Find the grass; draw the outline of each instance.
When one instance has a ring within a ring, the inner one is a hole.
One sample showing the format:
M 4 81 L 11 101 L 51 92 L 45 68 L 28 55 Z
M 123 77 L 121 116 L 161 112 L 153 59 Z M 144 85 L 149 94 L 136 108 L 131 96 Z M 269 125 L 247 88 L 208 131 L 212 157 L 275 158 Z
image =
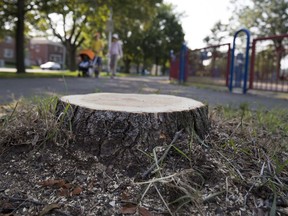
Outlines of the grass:
M 145 206 L 151 199 L 158 200 L 158 204 L 171 215 L 206 215 L 207 211 L 214 212 L 219 210 L 223 211 L 223 215 L 239 215 L 239 211 L 243 215 L 253 215 L 257 209 L 263 211 L 272 216 L 280 212 L 282 208 L 278 203 L 279 199 L 287 200 L 288 186 L 288 136 L 288 110 L 274 110 L 268 111 L 259 109 L 255 111 L 250 110 L 248 104 L 243 104 L 237 109 L 225 107 L 218 107 L 210 110 L 211 130 L 203 141 L 194 133 L 188 136 L 183 136 L 176 133 L 174 141 L 169 145 L 157 147 L 167 149 L 163 151 L 146 152 L 150 157 L 152 166 L 148 166 L 144 177 L 149 177 L 142 181 L 134 182 L 135 192 L 134 196 L 138 198 L 137 206 Z M 9 146 L 26 145 L 34 147 L 40 146 L 49 142 L 53 142 L 64 145 L 72 137 L 70 129 L 64 130 L 55 117 L 56 98 L 37 98 L 32 101 L 22 101 L 0 108 L 0 153 L 4 153 Z M 256 203 L 261 199 L 262 207 Z M 153 207 L 159 209 L 159 205 Z
M 29 72 L 18 74 L 14 72 L 0 72 L 0 79 L 3 78 L 53 78 L 72 77 L 78 77 L 78 71 L 70 72 L 72 71 L 40 71 L 38 72 Z M 139 76 L 133 74 L 133 75 L 125 73 L 117 73 L 117 76 L 120 77 Z M 101 72 L 100 77 L 109 77 L 109 75 L 105 72 Z
M 50 71 L 44 71 L 42 72 L 34 72 L 24 73 L 18 74 L 14 72 L 0 72 L 0 79 L 3 78 L 53 78 L 70 77 L 77 77 L 78 73 L 76 72 L 72 72 L 64 71 L 66 72 Z
M 237 205 L 246 210 L 243 214 L 248 215 L 254 214 L 256 210 L 250 209 L 249 205 L 253 204 L 252 200 L 261 199 L 265 201 L 271 200 L 270 205 L 264 207 L 269 215 L 276 215 L 283 210 L 279 204 L 279 199 L 286 199 L 286 195 L 288 190 L 288 157 L 286 152 L 288 145 L 288 110 L 277 110 L 267 111 L 263 110 L 251 111 L 247 104 L 242 104 L 238 109 L 234 109 L 225 107 L 220 107 L 210 110 L 212 127 L 210 132 L 206 139 L 199 142 L 197 137 L 192 135 L 192 140 L 183 143 L 178 142 L 174 149 L 174 154 L 186 161 L 186 165 L 178 169 L 178 171 L 171 175 L 171 160 L 165 151 L 159 158 L 154 155 L 154 164 L 157 175 L 153 179 L 135 184 L 145 184 L 146 186 L 140 201 L 144 202 L 143 197 L 147 195 L 149 190 L 153 191 L 153 187 L 157 187 L 156 192 L 161 200 L 167 190 L 173 195 L 165 201 L 165 206 L 168 212 L 179 215 L 189 212 L 194 212 L 200 215 L 206 215 L 204 209 L 208 207 L 204 204 L 208 204 L 209 208 L 213 208 L 213 203 L 217 200 L 215 207 L 225 209 L 234 202 L 228 198 L 233 195 L 237 200 Z M 188 142 L 193 152 L 189 152 L 185 146 Z M 164 161 L 163 156 L 165 156 L 166 163 L 160 166 L 159 161 Z M 226 214 L 237 215 L 228 211 Z M 204 167 L 208 167 L 211 166 L 207 172 Z M 209 180 L 212 176 L 213 183 Z M 191 157 L 187 159 L 187 154 Z M 190 161 L 190 166 L 186 166 Z M 174 213 L 170 212 L 174 209 Z
M 52 140 L 57 140 L 59 137 L 61 129 L 58 127 L 58 123 L 55 119 L 55 108 L 57 100 L 57 97 L 50 97 L 46 98 L 34 97 L 33 99 L 27 100 L 18 101 L 9 105 L 0 106 L 0 132 L 1 136 L 0 141 L 0 152 L 3 151 L 3 147 L 19 143 L 24 144 L 31 144 L 32 146 L 44 144 L 46 144 Z

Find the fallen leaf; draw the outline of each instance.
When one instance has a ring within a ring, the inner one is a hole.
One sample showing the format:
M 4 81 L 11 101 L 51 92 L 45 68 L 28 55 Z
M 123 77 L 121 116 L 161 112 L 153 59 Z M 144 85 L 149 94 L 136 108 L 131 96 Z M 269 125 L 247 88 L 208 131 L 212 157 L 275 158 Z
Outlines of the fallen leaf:
M 140 215 L 143 216 L 152 216 L 152 214 L 146 209 L 142 207 L 139 207 L 138 210 Z
M 127 207 L 125 206 L 121 208 L 120 211 L 122 214 L 135 214 L 137 209 L 137 206 L 133 206 Z
M 68 189 L 72 188 L 72 185 L 69 183 L 67 183 L 61 186 L 63 188 Z
M 68 197 L 70 195 L 69 190 L 70 189 L 60 188 L 59 193 L 60 196 Z
M 123 214 L 135 214 L 137 210 L 137 206 L 133 204 L 129 203 L 128 203 L 120 209 L 120 212 Z M 144 208 L 139 206 L 138 209 L 138 213 L 142 216 L 152 216 L 152 215 L 148 210 Z
M 124 200 L 128 200 L 129 198 L 129 197 L 124 191 L 121 195 L 121 199 Z
M 162 139 L 166 139 L 166 135 L 163 133 L 161 133 L 159 138 Z
M 72 192 L 72 197 L 74 195 L 78 195 L 83 191 L 81 187 L 77 186 Z
M 11 209 L 15 207 L 12 205 L 12 204 L 8 202 L 1 203 L 2 205 L 2 209 L 7 209 L 11 208 Z
M 54 182 L 56 183 L 54 185 L 58 187 L 64 187 L 65 184 L 66 186 L 65 181 L 66 180 L 61 179 L 63 180 L 54 180 L 58 182 Z
M 61 179 L 62 180 L 58 180 L 48 179 L 49 180 L 45 180 L 41 182 L 39 182 L 39 185 L 41 185 L 45 187 L 49 186 L 53 186 L 62 187 L 64 184 L 65 186 L 65 180 Z
M 40 213 L 39 216 L 43 216 L 50 212 L 51 210 L 55 209 L 59 209 L 61 206 L 59 204 L 53 203 L 51 204 L 49 204 L 44 207 Z

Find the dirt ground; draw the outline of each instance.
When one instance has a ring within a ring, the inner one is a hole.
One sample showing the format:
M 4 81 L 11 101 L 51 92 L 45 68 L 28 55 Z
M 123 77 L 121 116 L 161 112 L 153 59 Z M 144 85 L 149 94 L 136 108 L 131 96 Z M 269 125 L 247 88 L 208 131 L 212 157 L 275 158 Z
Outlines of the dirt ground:
M 235 110 L 230 113 L 223 108 L 216 108 L 209 111 L 210 115 L 211 127 L 209 132 L 203 141 L 193 134 L 175 133 L 175 142 L 155 148 L 155 152 L 139 152 L 138 156 L 151 158 L 147 164 L 137 164 L 138 161 L 126 159 L 122 166 L 118 166 L 100 163 L 98 158 L 79 147 L 82 143 L 75 143 L 72 131 L 60 127 L 55 119 L 53 111 L 43 109 L 39 106 L 32 106 L 28 104 L 23 107 L 1 108 L 5 114 L 0 119 L 0 215 L 4 216 L 48 215 L 52 216 L 107 215 L 209 215 L 287 215 L 288 205 L 287 196 L 288 170 L 287 166 L 288 156 L 286 152 L 288 140 L 288 129 L 287 124 L 282 124 L 282 120 L 288 120 L 287 113 L 280 117 L 278 124 L 272 116 L 266 121 L 270 123 L 273 118 L 275 128 L 264 122 L 269 113 L 257 113 L 248 111 L 244 106 L 241 110 Z M 126 171 L 126 164 L 135 164 L 138 168 L 137 172 L 130 176 Z M 165 155 L 164 160 L 155 167 L 155 154 L 158 159 Z

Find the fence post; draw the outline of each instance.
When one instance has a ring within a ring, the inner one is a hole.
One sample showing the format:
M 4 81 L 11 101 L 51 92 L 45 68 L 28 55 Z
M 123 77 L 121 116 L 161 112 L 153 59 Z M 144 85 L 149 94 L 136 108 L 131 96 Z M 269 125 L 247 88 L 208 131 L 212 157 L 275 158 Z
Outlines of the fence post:
M 247 90 L 247 83 L 248 73 L 249 57 L 250 39 L 250 31 L 244 28 L 242 28 L 235 33 L 233 40 L 233 45 L 231 59 L 230 76 L 230 78 L 229 89 L 231 93 L 233 89 L 233 84 L 234 66 L 234 59 L 236 43 L 235 42 L 237 37 L 240 32 L 244 32 L 245 33 L 247 37 L 246 42 L 245 62 L 244 79 L 243 90 L 243 94 L 246 94 Z
M 225 82 L 226 81 L 225 83 L 228 88 L 229 80 L 229 74 L 230 66 L 231 52 L 231 47 L 229 42 L 228 47 L 227 61 L 226 72 L 226 78 Z
M 256 45 L 256 41 L 254 38 L 252 45 L 252 52 L 251 57 L 250 68 L 250 72 L 249 87 L 251 89 L 253 89 L 254 75 L 254 67 L 255 61 Z
M 179 72 L 180 70 L 179 77 L 179 81 L 180 83 L 184 83 L 185 79 L 186 60 L 187 52 L 187 47 L 185 43 L 183 43 L 181 49 L 180 53 L 180 57 Z

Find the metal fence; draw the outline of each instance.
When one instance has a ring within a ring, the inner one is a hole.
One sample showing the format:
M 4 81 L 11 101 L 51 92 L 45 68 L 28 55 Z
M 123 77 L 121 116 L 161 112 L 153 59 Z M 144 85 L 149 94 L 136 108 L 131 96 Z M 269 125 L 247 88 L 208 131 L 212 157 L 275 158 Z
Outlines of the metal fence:
M 196 81 L 204 83 L 211 83 L 223 85 L 227 85 L 230 63 L 230 44 L 221 44 L 219 45 L 211 46 L 199 49 L 192 50 L 188 51 L 188 55 L 187 62 L 188 60 L 187 77 L 187 81 Z
M 175 56 L 171 56 L 170 79 L 176 79 L 182 81 L 186 81 L 191 82 L 195 81 L 199 83 L 210 83 L 223 85 L 227 86 L 228 82 L 228 78 L 230 65 L 230 43 L 217 45 L 205 47 L 200 49 L 190 50 L 185 50 L 182 46 L 181 52 Z
M 251 53 L 247 52 L 245 56 L 242 51 L 236 53 L 232 58 L 233 53 L 229 43 L 205 47 L 200 49 L 190 50 L 184 44 L 182 47 L 180 53 L 171 56 L 170 79 L 175 79 L 181 82 L 193 82 L 211 84 L 216 84 L 224 86 L 228 86 L 233 82 L 234 87 L 239 87 L 243 86 L 244 63 L 247 58 L 251 60 L 248 63 L 249 67 L 245 68 L 248 79 L 244 79 L 245 83 L 245 93 L 247 88 L 249 89 L 273 91 L 280 92 L 288 92 L 288 34 L 275 36 L 257 38 L 253 40 L 252 45 Z M 231 70 L 234 75 L 231 82 Z M 235 64 L 232 64 L 232 59 Z M 248 42 L 247 45 L 250 47 Z
M 284 34 L 286 35 L 281 35 L 269 37 L 263 37 L 254 39 L 252 45 L 252 51 L 251 56 L 249 88 L 251 89 L 272 91 L 283 92 L 288 92 L 288 34 Z

